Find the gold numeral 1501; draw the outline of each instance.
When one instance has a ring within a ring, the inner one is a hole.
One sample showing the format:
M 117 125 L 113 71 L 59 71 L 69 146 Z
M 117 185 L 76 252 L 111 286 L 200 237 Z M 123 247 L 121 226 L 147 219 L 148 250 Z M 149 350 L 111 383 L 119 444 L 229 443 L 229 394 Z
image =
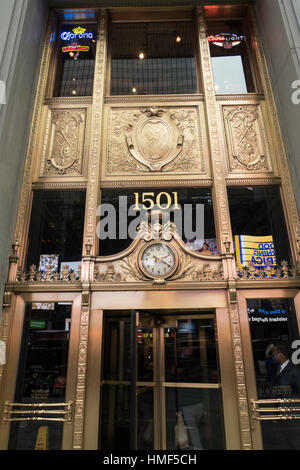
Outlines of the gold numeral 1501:
M 162 209 L 169 209 L 173 205 L 172 209 L 180 209 L 178 202 L 178 192 L 172 192 L 173 198 L 169 193 L 165 192 L 161 192 L 155 197 L 155 193 L 142 193 L 141 198 L 142 207 L 146 210 L 151 210 L 155 204 L 158 208 Z M 134 209 L 139 211 L 140 207 L 140 193 L 134 193 L 135 199 L 135 205 Z M 164 200 L 165 197 L 165 202 Z

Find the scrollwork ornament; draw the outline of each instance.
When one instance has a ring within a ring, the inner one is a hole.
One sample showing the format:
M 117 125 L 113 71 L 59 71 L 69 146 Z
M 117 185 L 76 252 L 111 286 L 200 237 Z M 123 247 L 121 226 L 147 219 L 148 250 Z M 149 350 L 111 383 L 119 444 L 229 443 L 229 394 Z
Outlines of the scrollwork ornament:
M 187 276 L 193 271 L 195 270 L 195 265 L 192 261 L 192 258 L 187 256 L 183 259 L 181 258 L 179 262 L 180 269 L 179 270 L 175 275 L 170 278 L 171 281 L 173 281 L 181 279 Z
M 268 149 L 265 133 L 260 122 L 259 106 L 252 106 L 224 107 L 224 113 L 227 124 L 228 139 L 231 144 L 231 151 L 233 154 L 231 158 L 231 165 L 233 170 L 245 169 L 248 171 L 265 171 L 270 169 L 261 142 L 264 137 L 267 149 Z
M 129 256 L 128 258 L 124 259 L 123 261 L 122 268 L 123 272 L 138 281 L 147 281 L 150 280 L 146 278 L 140 271 L 137 266 L 136 260 L 131 260 Z
M 82 126 L 85 122 L 85 113 L 82 111 L 75 111 L 53 111 L 52 120 L 54 128 L 53 145 L 52 151 L 47 161 L 46 174 L 57 173 L 61 175 L 68 173 L 81 173 L 81 167 L 80 162 L 82 158 L 83 140 Z

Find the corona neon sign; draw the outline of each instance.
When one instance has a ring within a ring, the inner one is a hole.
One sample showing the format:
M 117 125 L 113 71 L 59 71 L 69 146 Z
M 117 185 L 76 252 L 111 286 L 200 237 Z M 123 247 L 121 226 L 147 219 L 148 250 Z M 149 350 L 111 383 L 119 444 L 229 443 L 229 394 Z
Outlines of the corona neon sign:
M 222 47 L 226 49 L 231 49 L 235 46 L 239 45 L 242 41 L 246 40 L 244 35 L 239 35 L 231 33 L 219 33 L 221 34 L 212 35 L 208 37 L 208 41 L 212 43 L 217 46 Z
M 61 37 L 62 40 L 67 41 L 78 39 L 91 39 L 91 41 L 94 37 L 94 34 L 91 32 L 86 32 L 86 29 L 81 27 L 77 27 L 72 30 L 72 32 L 62 32 L 60 37 Z

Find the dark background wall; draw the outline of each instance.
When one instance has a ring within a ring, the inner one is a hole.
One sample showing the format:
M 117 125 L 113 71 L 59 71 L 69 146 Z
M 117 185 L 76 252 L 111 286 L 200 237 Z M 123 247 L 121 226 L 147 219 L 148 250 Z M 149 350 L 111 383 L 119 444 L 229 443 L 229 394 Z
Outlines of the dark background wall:
M 37 81 L 48 14 L 48 4 L 43 0 L 1 0 L 0 7 L 0 55 L 0 79 L 6 83 L 6 104 L 0 106 L 0 316 L 1 312 L 3 285 L 7 278 L 8 260 L 13 240 L 13 235 L 23 173 Z
M 299 133 L 300 127 L 300 104 L 297 105 L 293 103 L 291 97 L 294 90 L 290 87 L 295 80 L 300 80 L 300 0 L 257 0 L 255 2 L 258 20 L 270 71 L 274 94 L 277 102 L 277 107 L 292 179 L 296 198 L 299 212 L 300 208 L 300 137 Z

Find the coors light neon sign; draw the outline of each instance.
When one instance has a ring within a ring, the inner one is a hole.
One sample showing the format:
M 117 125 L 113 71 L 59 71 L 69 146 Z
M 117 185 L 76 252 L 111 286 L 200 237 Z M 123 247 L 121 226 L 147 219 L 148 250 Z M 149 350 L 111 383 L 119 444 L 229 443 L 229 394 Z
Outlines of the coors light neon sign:
M 217 46 L 222 47 L 226 49 L 231 49 L 236 46 L 240 44 L 246 39 L 244 35 L 239 35 L 231 33 L 219 33 L 221 34 L 212 35 L 208 37 L 208 41 L 213 44 Z

